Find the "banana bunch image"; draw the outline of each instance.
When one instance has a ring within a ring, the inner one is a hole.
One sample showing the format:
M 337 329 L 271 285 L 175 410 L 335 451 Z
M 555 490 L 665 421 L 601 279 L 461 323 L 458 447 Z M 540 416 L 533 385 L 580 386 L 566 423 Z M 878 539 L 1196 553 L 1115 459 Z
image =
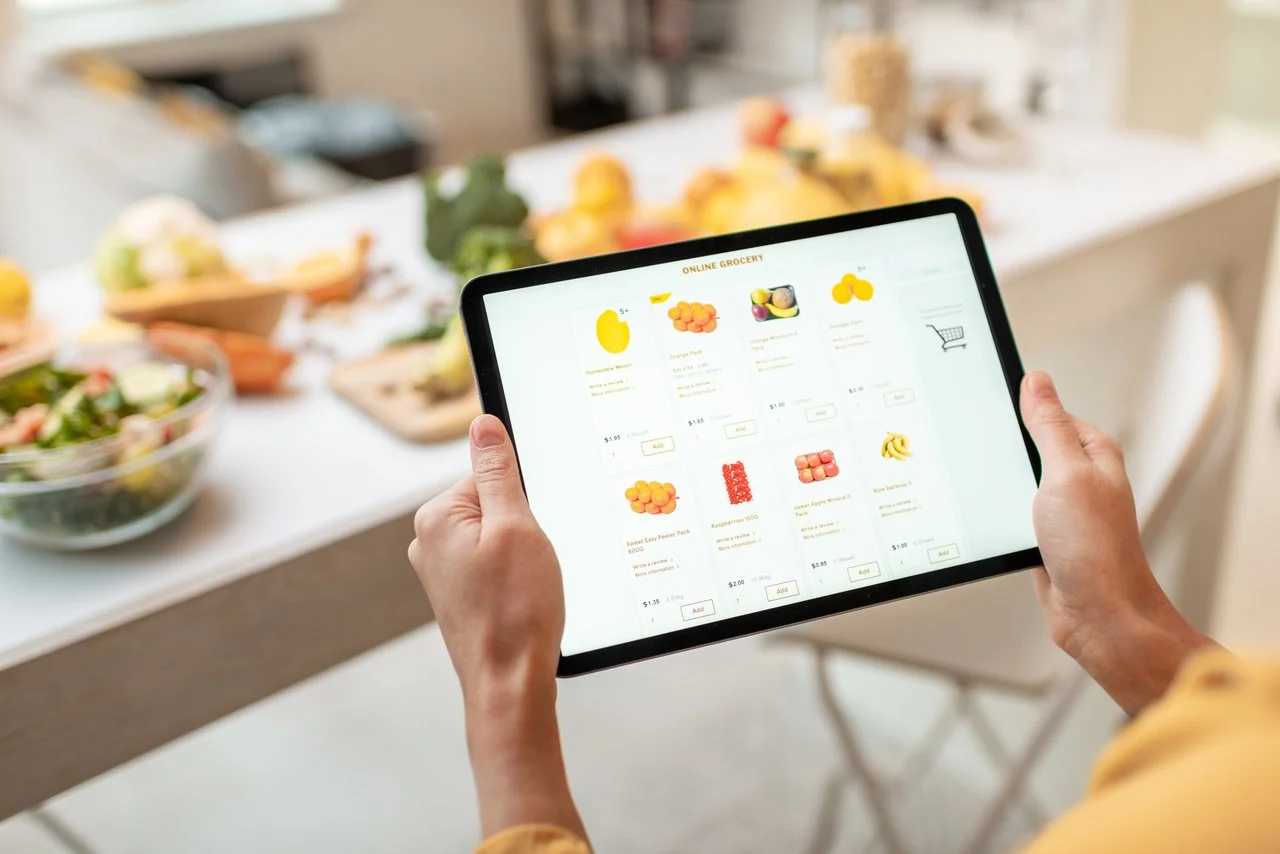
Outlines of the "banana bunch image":
M 883 458 L 904 461 L 911 455 L 909 438 L 902 434 L 889 432 L 882 444 L 881 453 Z

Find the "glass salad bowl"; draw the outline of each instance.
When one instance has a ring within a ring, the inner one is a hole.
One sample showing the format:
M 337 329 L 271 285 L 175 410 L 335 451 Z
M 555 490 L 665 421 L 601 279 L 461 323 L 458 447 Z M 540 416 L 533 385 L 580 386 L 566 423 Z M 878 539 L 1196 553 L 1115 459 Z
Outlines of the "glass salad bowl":
M 52 362 L 0 379 L 0 533 L 36 547 L 63 550 L 84 550 L 114 545 L 148 534 L 175 518 L 190 504 L 199 490 L 210 450 L 223 425 L 233 398 L 229 369 L 221 353 L 209 343 L 192 338 L 166 341 L 163 351 L 143 342 L 67 351 Z

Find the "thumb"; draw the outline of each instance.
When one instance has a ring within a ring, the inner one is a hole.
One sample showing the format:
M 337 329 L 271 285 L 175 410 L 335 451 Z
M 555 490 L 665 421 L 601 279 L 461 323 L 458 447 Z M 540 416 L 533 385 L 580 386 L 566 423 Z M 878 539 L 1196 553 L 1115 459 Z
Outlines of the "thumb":
M 494 514 L 503 515 L 521 511 L 527 512 L 527 501 L 523 492 L 521 479 L 513 445 L 502 422 L 493 415 L 485 414 L 474 419 L 470 429 L 472 469 L 482 517 Z
M 1084 458 L 1084 451 L 1072 416 L 1064 409 L 1052 380 L 1046 372 L 1032 371 L 1023 379 L 1020 402 L 1023 419 L 1045 463 L 1052 465 Z

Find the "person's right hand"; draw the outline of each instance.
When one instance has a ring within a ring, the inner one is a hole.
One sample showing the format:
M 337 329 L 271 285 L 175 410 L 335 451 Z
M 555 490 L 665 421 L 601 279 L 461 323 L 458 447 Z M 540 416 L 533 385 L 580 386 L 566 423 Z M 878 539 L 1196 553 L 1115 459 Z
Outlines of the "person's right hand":
M 1142 548 L 1134 500 L 1119 444 L 1094 426 L 1071 415 L 1064 408 L 1048 374 L 1033 371 L 1024 378 L 1021 391 L 1022 417 L 1042 457 L 1042 479 L 1033 507 L 1033 522 L 1045 567 L 1035 570 L 1036 590 L 1054 642 L 1075 659 L 1130 713 L 1135 713 L 1162 693 L 1188 652 L 1210 643 L 1183 620 L 1156 581 Z

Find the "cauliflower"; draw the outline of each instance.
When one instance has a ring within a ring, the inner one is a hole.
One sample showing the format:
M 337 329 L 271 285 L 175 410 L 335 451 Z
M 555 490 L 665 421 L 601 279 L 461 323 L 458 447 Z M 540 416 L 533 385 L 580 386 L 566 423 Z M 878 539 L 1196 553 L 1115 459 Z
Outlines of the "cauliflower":
M 149 287 L 163 281 L 197 277 L 224 272 L 226 267 L 218 242 L 218 227 L 191 202 L 173 196 L 155 196 L 130 205 L 121 214 L 114 225 L 102 239 L 96 252 L 95 265 L 98 277 L 105 290 L 112 292 Z

